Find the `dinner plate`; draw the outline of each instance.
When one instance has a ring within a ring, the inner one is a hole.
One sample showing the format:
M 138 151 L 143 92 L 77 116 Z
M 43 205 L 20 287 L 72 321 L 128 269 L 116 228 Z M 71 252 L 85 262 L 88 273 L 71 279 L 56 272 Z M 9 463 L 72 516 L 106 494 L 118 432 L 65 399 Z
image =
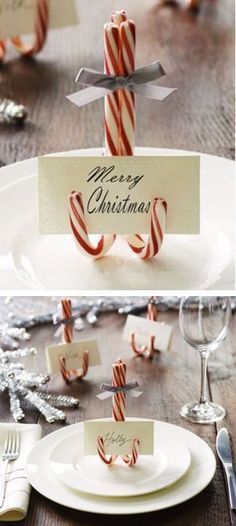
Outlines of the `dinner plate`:
M 191 460 L 191 456 L 186 446 L 178 440 L 174 438 L 169 428 L 162 427 L 155 425 L 155 437 L 154 442 L 155 446 L 154 455 L 139 456 L 138 461 L 135 467 L 131 469 L 124 465 L 122 458 L 118 458 L 113 466 L 109 467 L 102 463 L 98 455 L 84 455 L 84 449 L 83 445 L 84 437 L 83 423 L 80 429 L 68 437 L 66 437 L 59 441 L 52 450 L 50 457 L 50 465 L 55 475 L 59 477 L 64 484 L 73 489 L 96 495 L 112 497 L 123 497 L 140 495 L 162 489 L 173 484 L 185 474 L 190 465 Z
M 71 235 L 61 236 L 57 235 L 43 236 L 38 235 L 37 200 L 37 177 L 36 160 L 26 161 L 0 169 L 0 289 L 5 290 L 13 289 L 20 290 L 111 290 L 181 290 L 214 289 L 230 290 L 234 288 L 234 181 L 233 162 L 228 160 L 201 154 L 201 235 L 166 235 L 160 254 L 151 261 L 142 261 L 132 252 L 123 238 L 119 236 L 107 256 L 96 261 L 88 259 L 79 252 Z M 176 150 L 163 150 L 148 148 L 136 148 L 135 155 L 192 155 L 195 153 Z M 102 149 L 90 149 L 63 153 L 55 155 L 102 155 Z
M 173 485 L 165 489 L 134 497 L 101 497 L 73 490 L 64 485 L 52 471 L 49 462 L 52 450 L 57 442 L 77 431 L 81 428 L 82 423 L 75 424 L 61 429 L 47 436 L 37 443 L 31 451 L 27 460 L 26 471 L 30 483 L 39 493 L 57 503 L 73 509 L 85 511 L 92 513 L 123 515 L 128 514 L 138 514 L 167 508 L 186 501 L 196 495 L 208 485 L 214 476 L 216 465 L 215 457 L 209 446 L 195 434 L 180 427 L 164 422 L 156 421 L 157 430 L 166 429 L 173 434 L 173 439 L 180 441 L 188 448 L 191 456 L 191 464 L 185 475 Z M 131 418 L 127 420 L 139 420 Z

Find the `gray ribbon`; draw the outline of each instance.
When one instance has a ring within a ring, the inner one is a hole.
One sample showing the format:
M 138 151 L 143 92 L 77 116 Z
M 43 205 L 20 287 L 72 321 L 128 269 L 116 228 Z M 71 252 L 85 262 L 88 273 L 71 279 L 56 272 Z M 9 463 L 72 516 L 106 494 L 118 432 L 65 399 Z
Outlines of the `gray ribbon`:
M 121 392 L 128 393 L 133 397 L 137 398 L 138 397 L 143 393 L 141 391 L 137 391 L 136 388 L 138 387 L 138 383 L 135 381 L 133 381 L 128 383 L 121 387 L 118 387 L 104 383 L 100 386 L 100 390 L 103 392 L 95 396 L 101 400 L 103 400 L 113 396 L 116 394 Z
M 136 70 L 128 76 L 114 76 L 91 69 L 87 68 L 81 68 L 76 79 L 77 82 L 82 86 L 87 86 L 86 88 L 67 96 L 68 99 L 80 107 L 90 103 L 120 89 L 125 89 L 147 98 L 158 100 L 163 100 L 177 88 L 170 88 L 157 86 L 149 83 L 152 81 L 157 80 L 166 74 L 159 61 L 155 61 L 155 62 Z
M 57 315 L 54 317 L 53 321 L 54 325 L 58 325 L 59 323 L 59 326 L 56 331 L 54 335 L 54 337 L 57 337 L 61 335 L 64 329 L 64 326 L 73 325 L 76 320 L 77 319 L 81 316 L 79 312 L 77 313 L 76 313 L 69 318 L 58 318 Z

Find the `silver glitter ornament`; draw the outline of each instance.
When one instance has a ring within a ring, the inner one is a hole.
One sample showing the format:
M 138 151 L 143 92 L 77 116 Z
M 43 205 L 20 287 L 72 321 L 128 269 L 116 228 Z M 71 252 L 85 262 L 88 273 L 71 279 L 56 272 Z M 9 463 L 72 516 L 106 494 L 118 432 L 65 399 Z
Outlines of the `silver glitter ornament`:
M 2 120 L 3 121 L 10 124 L 21 124 L 26 120 L 27 116 L 27 111 L 25 107 L 24 106 L 13 101 L 8 99 L 0 99 L 0 116 Z
M 7 390 L 9 396 L 11 413 L 15 421 L 20 421 L 24 419 L 25 415 L 21 407 L 21 400 L 26 400 L 32 405 L 38 409 L 41 414 L 43 414 L 47 422 L 52 423 L 58 421 L 66 421 L 66 414 L 58 407 L 78 407 L 80 401 L 74 397 L 52 394 L 39 391 L 35 391 L 35 388 L 42 387 L 50 381 L 50 376 L 26 371 L 23 364 L 13 361 L 16 359 L 34 355 L 37 352 L 35 348 L 25 348 L 11 351 L 4 351 L 0 348 L 0 394 Z

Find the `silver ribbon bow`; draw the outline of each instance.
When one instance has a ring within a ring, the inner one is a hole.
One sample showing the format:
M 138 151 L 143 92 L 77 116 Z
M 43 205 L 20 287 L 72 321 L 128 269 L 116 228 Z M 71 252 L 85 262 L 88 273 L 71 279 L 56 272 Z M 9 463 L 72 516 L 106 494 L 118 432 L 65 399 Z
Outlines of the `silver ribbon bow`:
M 121 387 L 118 387 L 104 383 L 100 386 L 100 390 L 103 392 L 95 396 L 101 400 L 104 400 L 108 398 L 113 396 L 118 393 L 121 392 L 129 393 L 131 396 L 136 398 L 140 396 L 142 393 L 141 391 L 137 391 L 136 388 L 138 387 L 138 383 L 135 381 L 133 381 L 128 383 Z
M 64 326 L 73 325 L 74 325 L 75 321 L 81 316 L 79 312 L 77 313 L 76 313 L 69 318 L 62 318 L 58 317 L 58 313 L 53 316 L 53 323 L 54 325 L 58 325 L 59 323 L 59 326 L 56 331 L 54 335 L 54 337 L 58 337 L 63 333 L 64 327 Z
M 82 86 L 87 86 L 86 88 L 67 96 L 68 99 L 75 104 L 80 107 L 90 103 L 120 89 L 125 89 L 147 98 L 158 100 L 163 100 L 177 88 L 170 88 L 157 86 L 149 83 L 152 81 L 157 80 L 166 74 L 159 61 L 155 61 L 155 62 L 143 67 L 136 69 L 134 72 L 127 76 L 114 76 L 91 69 L 87 68 L 81 68 L 76 79 L 77 82 Z

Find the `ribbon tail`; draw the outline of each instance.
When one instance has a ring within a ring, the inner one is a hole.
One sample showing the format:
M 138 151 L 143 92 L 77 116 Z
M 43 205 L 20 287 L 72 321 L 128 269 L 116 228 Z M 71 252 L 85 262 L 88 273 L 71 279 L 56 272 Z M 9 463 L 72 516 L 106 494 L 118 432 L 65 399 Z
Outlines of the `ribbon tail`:
M 171 93 L 177 89 L 178 88 L 170 88 L 159 86 L 158 86 L 151 84 L 142 84 L 144 85 L 140 85 L 132 86 L 132 91 L 133 91 L 137 94 L 145 97 L 146 98 L 158 100 L 162 101 L 163 100 L 168 97 Z
M 67 99 L 79 107 L 81 107 L 99 99 L 111 93 L 111 91 L 105 88 L 91 87 L 87 87 L 89 88 L 86 88 L 66 96 Z
M 131 398 L 132 397 L 137 398 L 143 394 L 143 392 L 141 391 L 130 391 Z
M 104 392 L 103 392 L 99 394 L 96 395 L 97 398 L 101 400 L 104 400 L 113 396 L 114 396 L 114 393 L 110 391 L 106 391 Z

